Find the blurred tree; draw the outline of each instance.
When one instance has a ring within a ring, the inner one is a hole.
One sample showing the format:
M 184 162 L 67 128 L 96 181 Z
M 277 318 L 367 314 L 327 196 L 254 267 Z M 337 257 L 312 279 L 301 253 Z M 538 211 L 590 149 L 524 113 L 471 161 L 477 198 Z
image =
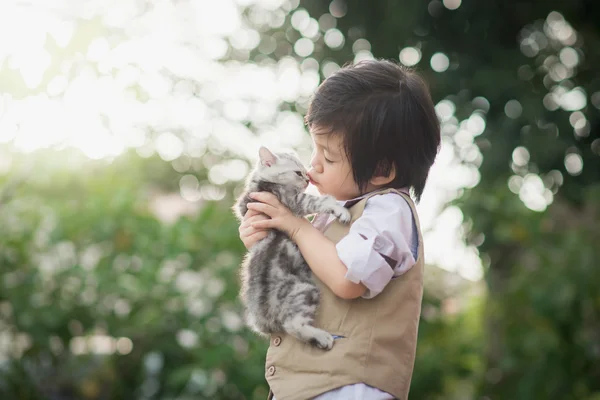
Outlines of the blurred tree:
M 0 178 L 0 258 L 2 286 L 0 293 L 0 354 L 9 357 L 0 364 L 0 398 L 20 400 L 125 399 L 136 397 L 154 399 L 265 399 L 267 391 L 263 368 L 267 342 L 248 331 L 242 324 L 237 271 L 244 250 L 237 236 L 237 224 L 230 211 L 232 187 L 228 186 L 220 201 L 190 203 L 168 194 L 185 189 L 185 183 L 197 178 L 199 192 L 206 183 L 206 170 L 201 164 L 181 174 L 158 157 L 143 158 L 134 153 L 126 153 L 111 161 L 91 161 L 74 151 L 46 151 L 24 157 L 14 154 L 10 172 Z M 418 370 L 413 387 L 419 398 L 458 397 L 474 388 L 467 372 L 478 368 L 481 341 L 478 306 L 466 315 L 447 316 L 442 310 L 444 300 L 454 294 L 436 293 L 425 297 Z M 472 326 L 467 335 L 458 333 L 457 326 Z M 28 170 L 26 181 L 14 180 Z M 170 210 L 170 216 L 159 211 Z
M 442 125 L 444 143 L 453 147 L 456 156 L 478 179 L 468 189 L 460 191 L 455 202 L 463 211 L 468 242 L 477 245 L 486 268 L 487 299 L 452 315 L 444 308 L 450 299 L 430 291 L 425 295 L 412 397 L 420 399 L 598 399 L 600 386 L 600 301 L 593 284 L 599 280 L 598 184 L 600 175 L 600 78 L 596 72 L 600 59 L 600 4 L 596 1 L 412 1 L 307 0 L 272 3 L 244 1 L 244 22 L 261 35 L 254 47 L 233 36 L 224 61 L 233 68 L 249 61 L 264 66 L 288 65 L 302 72 L 302 81 L 310 88 L 348 60 L 375 57 L 398 59 L 420 71 L 430 84 Z M 235 183 L 219 186 L 207 180 L 211 167 L 231 156 L 220 141 L 202 136 L 202 150 L 170 162 L 126 153 L 112 162 L 83 162 L 72 152 L 14 155 L 10 169 L 0 177 L 0 342 L 9 358 L 0 362 L 0 397 L 10 399 L 120 399 L 124 398 L 197 399 L 263 399 L 266 394 L 263 365 L 266 343 L 241 327 L 236 273 L 243 251 L 229 207 Z M 169 70 L 165 75 L 179 89 L 191 87 L 195 98 L 211 92 L 211 82 Z M 304 114 L 310 95 L 301 89 L 295 99 L 286 98 L 279 108 Z M 240 121 L 255 134 L 282 115 Z M 28 162 L 32 170 L 19 185 L 9 178 Z M 167 194 L 184 194 L 213 201 L 182 203 Z M 222 113 L 222 98 L 206 98 L 211 112 Z M 168 128 L 185 138 L 185 123 Z M 143 101 L 149 93 L 134 84 L 132 89 Z M 240 128 L 220 122 L 219 128 Z M 248 96 L 253 105 L 262 99 Z
M 479 394 L 495 398 L 589 398 L 600 393 L 598 338 L 588 333 L 598 329 L 600 303 L 585 281 L 596 277 L 600 254 L 591 247 L 598 238 L 597 222 L 598 186 L 600 182 L 600 76 L 596 73 L 600 58 L 600 3 L 592 1 L 545 1 L 463 2 L 456 0 L 362 2 L 357 0 L 306 0 L 301 3 L 313 17 L 326 23 L 334 16 L 332 28 L 340 31 L 346 41 L 338 47 L 327 46 L 327 32 L 315 58 L 342 63 L 346 60 L 374 57 L 400 59 L 403 63 L 416 66 L 430 84 L 440 114 L 445 143 L 453 143 L 458 159 L 479 169 L 480 181 L 474 188 L 464 191 L 456 202 L 464 213 L 470 242 L 478 246 L 487 265 L 486 279 L 490 296 L 487 312 L 487 363 Z M 534 318 L 544 321 L 541 330 L 534 325 Z M 523 344 L 523 334 L 532 339 Z M 528 303 L 535 294 L 536 303 Z
M 33 172 L 26 182 L 4 191 L 0 211 L 0 262 L 2 274 L 2 290 L 0 294 L 0 327 L 4 345 L 1 351 L 12 357 L 1 365 L 0 397 L 4 399 L 125 399 L 129 398 L 260 399 L 266 397 L 263 366 L 265 343 L 243 327 L 237 295 L 237 273 L 242 247 L 237 236 L 237 224 L 229 209 L 230 197 L 222 202 L 209 202 L 169 224 L 157 218 L 154 204 L 176 188 L 172 184 L 184 178 L 205 180 L 205 169 L 180 175 L 158 157 L 146 159 L 130 153 L 124 154 L 112 162 L 84 160 L 73 151 L 43 152 L 27 157 L 15 157 L 13 174 L 26 164 Z M 184 199 L 162 205 L 176 213 L 189 212 Z M 76 170 L 71 169 L 62 160 L 75 160 Z

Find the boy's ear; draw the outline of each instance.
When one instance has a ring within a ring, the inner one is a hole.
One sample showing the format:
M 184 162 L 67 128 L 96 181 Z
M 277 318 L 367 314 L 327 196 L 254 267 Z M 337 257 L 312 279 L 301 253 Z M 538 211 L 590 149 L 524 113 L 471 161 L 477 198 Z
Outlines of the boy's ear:
M 388 184 L 394 180 L 396 176 L 395 165 L 392 164 L 391 167 L 389 174 L 386 175 L 382 174 L 378 171 L 375 174 L 370 180 L 371 185 L 380 186 Z

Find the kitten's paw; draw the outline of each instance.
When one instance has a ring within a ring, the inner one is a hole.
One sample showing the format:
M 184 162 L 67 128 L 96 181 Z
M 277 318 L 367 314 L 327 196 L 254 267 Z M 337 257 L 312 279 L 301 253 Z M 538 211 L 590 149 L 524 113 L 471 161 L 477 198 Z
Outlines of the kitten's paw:
M 320 331 L 315 333 L 315 335 L 310 339 L 310 343 L 316 347 L 325 350 L 329 350 L 333 347 L 334 341 L 333 336 L 328 333 L 324 331 Z
M 334 210 L 334 215 L 344 224 L 348 224 L 351 220 L 351 215 L 348 209 L 342 206 L 337 206 Z

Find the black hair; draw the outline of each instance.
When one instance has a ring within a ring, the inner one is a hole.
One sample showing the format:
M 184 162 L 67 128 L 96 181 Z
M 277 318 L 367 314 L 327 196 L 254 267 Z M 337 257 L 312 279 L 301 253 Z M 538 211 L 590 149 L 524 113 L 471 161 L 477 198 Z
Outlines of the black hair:
M 305 120 L 309 128 L 317 127 L 326 133 L 341 134 L 344 151 L 352 167 L 353 177 L 362 193 L 370 180 L 373 176 L 387 176 L 395 167 L 395 179 L 386 186 L 397 188 L 409 187 L 418 202 L 421 198 L 430 168 L 434 161 L 440 145 L 440 126 L 427 85 L 417 73 L 392 61 L 382 60 L 370 60 L 346 65 L 326 79 L 316 91 L 311 101 Z

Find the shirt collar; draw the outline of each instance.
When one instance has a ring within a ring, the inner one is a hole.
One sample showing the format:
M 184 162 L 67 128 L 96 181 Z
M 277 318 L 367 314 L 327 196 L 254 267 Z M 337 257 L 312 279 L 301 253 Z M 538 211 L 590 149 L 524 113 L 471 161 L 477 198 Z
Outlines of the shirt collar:
M 380 188 L 382 189 L 377 189 L 371 192 L 369 192 L 352 199 L 339 201 L 339 203 L 343 206 L 347 208 L 349 208 L 356 204 L 363 199 L 368 196 L 379 191 L 385 190 L 389 188 Z M 410 193 L 409 192 L 408 188 L 399 188 L 401 189 L 396 189 L 408 195 Z

